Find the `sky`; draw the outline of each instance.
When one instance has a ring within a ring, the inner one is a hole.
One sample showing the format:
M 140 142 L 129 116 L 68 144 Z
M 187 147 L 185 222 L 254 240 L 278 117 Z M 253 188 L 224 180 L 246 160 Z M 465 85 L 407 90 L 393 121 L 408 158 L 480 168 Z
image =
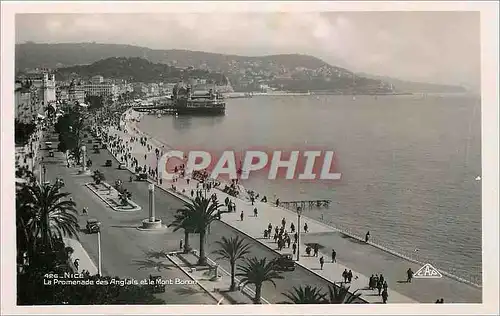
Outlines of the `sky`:
M 407 80 L 464 85 L 475 88 L 480 87 L 480 21 L 478 12 L 455 11 L 397 12 L 276 12 L 234 13 L 230 12 L 208 13 L 100 14 L 16 14 L 16 44 L 30 41 L 47 43 L 90 42 L 137 45 L 157 49 L 184 49 L 252 56 L 285 53 L 297 53 L 313 55 L 333 65 L 347 68 L 353 71 L 394 77 Z

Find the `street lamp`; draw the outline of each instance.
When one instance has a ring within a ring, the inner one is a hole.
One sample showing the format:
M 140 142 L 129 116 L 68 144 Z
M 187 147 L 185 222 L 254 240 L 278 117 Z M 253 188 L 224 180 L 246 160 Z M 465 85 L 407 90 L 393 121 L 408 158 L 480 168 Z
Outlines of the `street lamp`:
M 302 212 L 302 208 L 300 206 L 298 207 L 297 208 L 298 223 L 297 232 L 297 259 L 295 260 L 299 261 L 300 257 L 300 231 L 301 225 L 300 220 Z
M 101 246 L 101 236 L 100 231 L 97 232 L 98 242 L 98 273 L 102 278 L 102 263 Z

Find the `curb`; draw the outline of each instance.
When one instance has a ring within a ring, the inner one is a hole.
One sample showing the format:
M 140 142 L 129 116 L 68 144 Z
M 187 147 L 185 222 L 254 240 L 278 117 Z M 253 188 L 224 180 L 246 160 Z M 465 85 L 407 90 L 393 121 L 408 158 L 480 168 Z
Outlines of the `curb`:
M 191 279 L 196 282 L 197 285 L 201 288 L 215 300 L 219 305 L 223 303 L 218 303 L 222 300 L 219 298 L 218 298 L 211 292 L 187 272 L 183 267 L 179 265 L 172 259 L 171 254 L 168 254 L 167 257 L 176 267 L 182 271 Z
M 120 210 L 113 206 L 107 201 L 97 192 L 90 186 L 90 183 L 86 183 L 85 186 L 101 199 L 104 203 L 114 211 L 124 213 L 141 211 L 142 209 L 141 207 L 134 202 L 133 201 L 129 201 L 129 202 L 133 207 L 134 205 L 134 209 L 130 210 Z

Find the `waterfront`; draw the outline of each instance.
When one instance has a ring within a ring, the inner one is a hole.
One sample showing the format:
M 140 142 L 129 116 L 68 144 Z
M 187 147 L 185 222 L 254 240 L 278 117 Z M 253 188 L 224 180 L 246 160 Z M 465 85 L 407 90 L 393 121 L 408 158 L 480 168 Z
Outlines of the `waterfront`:
M 306 198 L 330 198 L 333 202 L 329 210 L 308 210 L 306 216 L 332 223 L 336 226 L 347 227 L 362 236 L 368 229 L 374 238 L 387 244 L 397 251 L 411 252 L 445 270 L 451 270 L 460 276 L 479 275 L 481 268 L 481 221 L 480 182 L 474 179 L 481 174 L 480 155 L 480 99 L 461 95 L 449 96 L 378 96 L 357 96 L 356 100 L 346 96 L 261 97 L 257 98 L 228 100 L 225 117 L 144 117 L 139 125 L 141 130 L 173 147 L 219 150 L 229 148 L 240 150 L 256 147 L 300 149 L 305 146 L 319 146 L 336 151 L 344 182 L 334 186 L 328 186 L 323 183 L 300 183 L 289 181 L 270 181 L 252 177 L 242 184 L 255 189 L 272 199 L 275 193 L 282 201 Z

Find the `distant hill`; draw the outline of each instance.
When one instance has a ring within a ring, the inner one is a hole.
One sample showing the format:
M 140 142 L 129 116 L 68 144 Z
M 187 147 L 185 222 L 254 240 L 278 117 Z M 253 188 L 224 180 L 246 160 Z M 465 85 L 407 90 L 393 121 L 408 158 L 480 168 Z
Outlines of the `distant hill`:
M 204 79 L 211 83 L 215 83 L 224 85 L 227 84 L 227 78 L 220 73 L 212 72 L 205 70 L 190 68 L 186 70 L 165 64 L 157 63 L 153 63 L 145 59 L 134 57 L 130 58 L 122 57 L 110 57 L 88 65 L 80 65 L 58 68 L 55 72 L 56 76 L 56 80 L 67 80 L 75 74 L 82 78 L 89 78 L 93 76 L 100 75 L 106 78 L 123 79 L 132 82 L 177 82 L 182 79 L 193 77 Z
M 172 64 L 179 67 L 195 66 L 204 64 L 209 68 L 218 71 L 228 71 L 232 68 L 227 62 L 232 61 L 239 63 L 258 61 L 263 63 L 274 62 L 286 68 L 304 67 L 312 69 L 319 68 L 328 64 L 321 60 L 312 56 L 295 54 L 274 55 L 259 57 L 252 57 L 183 50 L 156 50 L 148 48 L 130 45 L 89 43 L 63 43 L 59 44 L 26 43 L 15 45 L 15 52 L 16 70 L 21 70 L 39 67 L 54 68 L 88 64 L 111 57 L 137 57 L 146 59 L 154 63 Z
M 389 85 L 380 80 L 361 77 L 344 68 L 333 66 L 313 56 L 297 54 L 286 54 L 250 57 L 183 50 L 157 50 L 129 45 L 86 43 L 46 44 L 26 43 L 16 45 L 16 71 L 21 71 L 34 68 L 58 68 L 58 76 L 65 76 L 72 72 L 85 76 L 98 74 L 108 78 L 125 78 L 129 80 L 144 81 L 178 78 L 180 68 L 190 69 L 197 72 L 191 75 L 203 74 L 200 78 L 206 77 L 216 80 L 213 75 L 227 78 L 236 91 L 260 91 L 268 88 L 291 91 L 323 91 L 333 93 L 367 93 L 390 93 Z M 132 62 L 132 67 L 126 64 Z
M 467 92 L 466 88 L 460 86 L 429 83 L 408 81 L 398 79 L 385 76 L 381 76 L 364 73 L 358 73 L 358 75 L 368 78 L 382 80 L 393 85 L 397 91 L 402 91 L 410 93 L 454 93 Z

